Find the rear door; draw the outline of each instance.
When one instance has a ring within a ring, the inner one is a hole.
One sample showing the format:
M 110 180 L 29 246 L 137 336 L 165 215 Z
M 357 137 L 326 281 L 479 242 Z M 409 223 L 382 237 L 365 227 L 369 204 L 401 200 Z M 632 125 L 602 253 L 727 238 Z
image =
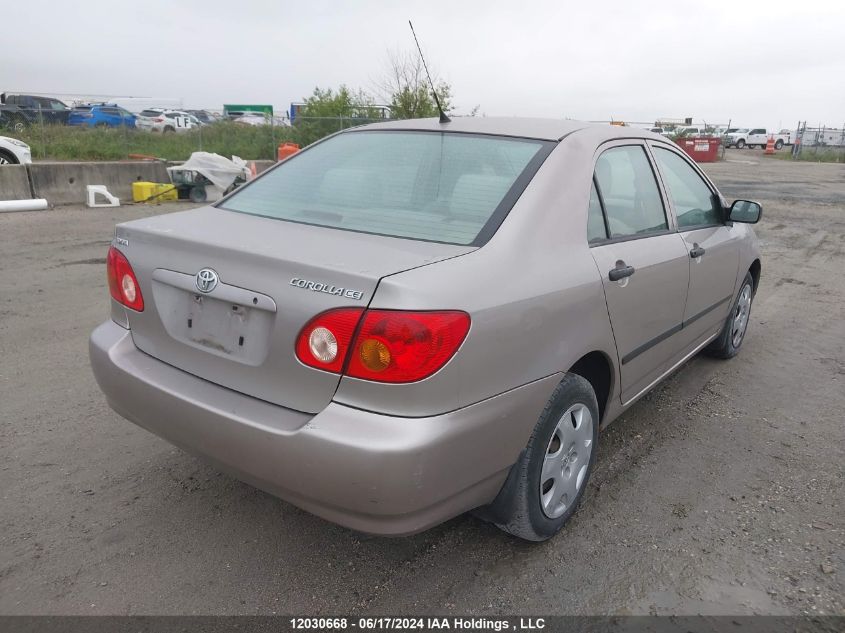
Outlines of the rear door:
M 689 278 L 688 253 L 683 241 L 675 231 L 664 205 L 655 175 L 643 143 L 613 145 L 597 156 L 590 209 L 589 229 L 592 254 L 602 279 L 617 350 L 621 375 L 621 393 L 623 402 L 628 402 L 659 378 L 677 352 L 678 341 L 675 335 L 681 328 Z
M 689 289 L 683 320 L 685 343 L 692 344 L 709 335 L 723 324 L 728 312 L 735 286 L 739 261 L 739 232 L 724 223 L 720 197 L 688 159 L 681 153 L 667 146 L 655 143 L 650 146 L 681 236 L 688 252 L 690 278 Z
M 114 107 L 104 107 L 100 110 L 103 116 L 103 120 L 108 126 L 113 127 L 119 126 L 121 123 L 121 118 L 119 109 Z
M 765 129 L 757 128 L 758 129 L 753 129 L 749 132 L 747 142 L 750 145 L 765 145 L 767 141 L 767 134 Z

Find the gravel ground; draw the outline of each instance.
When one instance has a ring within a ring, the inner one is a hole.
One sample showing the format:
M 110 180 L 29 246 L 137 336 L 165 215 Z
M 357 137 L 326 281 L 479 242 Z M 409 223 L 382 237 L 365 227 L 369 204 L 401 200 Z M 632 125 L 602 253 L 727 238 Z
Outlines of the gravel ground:
M 750 196 L 764 202 L 764 219 L 758 227 L 764 250 L 763 279 L 741 355 L 728 362 L 696 357 L 618 420 L 600 438 L 597 468 L 582 508 L 559 536 L 539 546 L 520 542 L 467 515 L 419 535 L 398 540 L 369 537 L 332 525 L 225 475 L 118 417 L 106 406 L 88 367 L 87 335 L 108 313 L 103 260 L 114 222 L 185 207 L 60 208 L 52 211 L 0 215 L 0 558 L 0 614 L 333 614 L 337 613 L 712 614 L 845 614 L 845 528 L 843 498 L 845 379 L 845 166 L 764 160 L 760 151 L 728 151 L 728 161 L 706 167 L 728 197 Z

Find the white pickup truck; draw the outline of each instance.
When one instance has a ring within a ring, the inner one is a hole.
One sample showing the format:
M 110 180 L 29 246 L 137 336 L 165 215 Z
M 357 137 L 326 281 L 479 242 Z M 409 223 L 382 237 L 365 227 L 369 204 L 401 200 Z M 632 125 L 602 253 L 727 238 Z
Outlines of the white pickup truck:
M 726 147 L 735 147 L 742 150 L 746 146 L 752 149 L 758 147 L 765 149 L 768 140 L 771 135 L 774 139 L 775 149 L 780 150 L 783 146 L 792 144 L 792 133 L 788 130 L 782 130 L 778 133 L 770 132 L 764 128 L 756 128 L 750 129 L 744 128 L 740 128 L 733 131 L 729 131 L 724 138 L 724 143 Z

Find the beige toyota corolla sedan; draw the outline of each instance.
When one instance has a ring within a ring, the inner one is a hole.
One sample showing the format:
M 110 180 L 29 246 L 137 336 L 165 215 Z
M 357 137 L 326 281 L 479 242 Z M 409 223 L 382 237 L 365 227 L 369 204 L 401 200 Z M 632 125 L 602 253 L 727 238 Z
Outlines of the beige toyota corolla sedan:
M 556 120 L 466 118 L 444 123 L 434 120 L 397 121 L 350 129 L 310 146 L 211 206 L 118 224 L 107 261 L 112 316 L 91 334 L 90 353 L 94 373 L 111 406 L 126 418 L 240 478 L 327 519 L 366 532 L 394 535 L 414 533 L 472 509 L 515 536 L 537 541 L 552 537 L 577 509 L 594 466 L 599 430 L 701 349 L 724 359 L 735 355 L 743 343 L 762 264 L 751 224 L 760 220 L 761 205 L 745 200 L 728 204 L 705 174 L 670 140 L 643 130 Z

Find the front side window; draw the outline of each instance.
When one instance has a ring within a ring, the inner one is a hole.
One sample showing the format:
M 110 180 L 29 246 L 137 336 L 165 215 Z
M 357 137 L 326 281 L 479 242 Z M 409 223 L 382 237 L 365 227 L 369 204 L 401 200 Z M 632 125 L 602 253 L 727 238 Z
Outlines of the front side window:
M 679 228 L 717 224 L 721 222 L 719 211 L 715 207 L 713 194 L 705 182 L 685 160 L 675 153 L 667 149 L 656 147 L 654 153 L 657 164 L 666 184 L 669 196 L 673 204 Z
M 639 146 L 623 146 L 607 150 L 598 159 L 596 163 L 595 174 L 606 215 L 611 238 L 627 237 L 661 232 L 669 230 L 664 209 L 654 174 L 643 147 Z
M 473 244 L 489 221 L 497 226 L 508 210 L 508 194 L 522 174 L 532 175 L 542 157 L 541 151 L 550 145 L 544 141 L 452 133 L 389 131 L 362 131 L 341 134 L 320 143 L 296 155 L 259 179 L 240 189 L 220 206 L 224 209 L 306 224 L 406 238 L 458 244 Z

